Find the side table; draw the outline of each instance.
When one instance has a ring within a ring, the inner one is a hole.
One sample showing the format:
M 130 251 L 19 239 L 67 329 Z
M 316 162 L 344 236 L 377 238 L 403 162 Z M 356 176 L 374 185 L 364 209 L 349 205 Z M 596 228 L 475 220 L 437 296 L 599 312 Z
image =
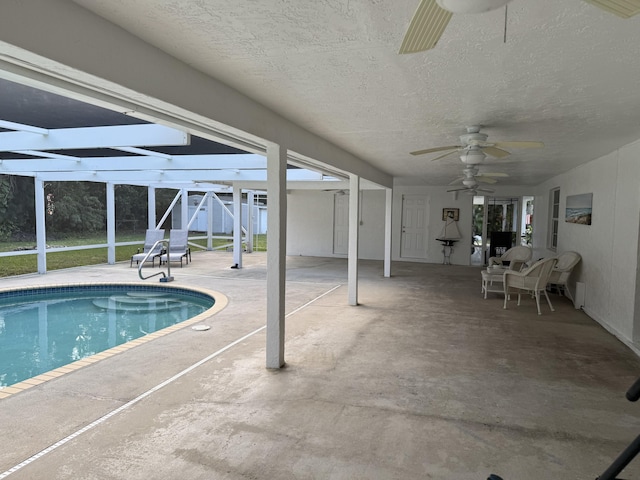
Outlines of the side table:
M 482 278 L 482 291 L 485 300 L 487 297 L 487 293 L 490 292 L 500 293 L 504 292 L 504 283 L 503 285 L 504 272 L 508 269 L 504 268 L 490 268 L 481 271 Z

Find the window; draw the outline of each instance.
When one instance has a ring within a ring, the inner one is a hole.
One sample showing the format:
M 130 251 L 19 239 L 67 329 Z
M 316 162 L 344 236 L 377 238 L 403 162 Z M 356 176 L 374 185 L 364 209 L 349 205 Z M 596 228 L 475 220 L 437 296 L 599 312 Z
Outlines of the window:
M 549 229 L 548 248 L 552 250 L 557 250 L 557 242 L 559 221 L 560 209 L 560 190 L 561 189 L 557 188 L 550 191 L 550 202 Z

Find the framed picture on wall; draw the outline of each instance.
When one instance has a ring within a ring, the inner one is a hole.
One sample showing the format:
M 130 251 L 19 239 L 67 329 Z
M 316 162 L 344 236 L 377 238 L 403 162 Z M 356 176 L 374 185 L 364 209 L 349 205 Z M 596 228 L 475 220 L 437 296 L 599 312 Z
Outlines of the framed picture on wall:
M 592 211 L 593 193 L 585 194 L 566 196 L 566 207 L 565 222 L 587 225 L 591 225 L 592 221 Z
M 459 221 L 459 208 L 444 208 L 443 211 L 442 216 L 442 220 L 445 221 L 449 218 L 451 218 L 455 221 Z

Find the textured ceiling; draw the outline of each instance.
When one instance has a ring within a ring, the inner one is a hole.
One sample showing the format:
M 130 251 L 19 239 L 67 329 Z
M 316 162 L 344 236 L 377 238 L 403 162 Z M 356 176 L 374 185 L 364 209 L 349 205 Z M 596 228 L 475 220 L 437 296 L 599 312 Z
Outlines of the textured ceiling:
M 463 165 L 455 155 L 431 163 L 436 154 L 413 157 L 407 152 L 457 143 L 465 125 L 483 124 L 490 141 L 538 140 L 545 143 L 544 149 L 514 150 L 506 160 L 489 160 L 482 170 L 506 172 L 510 177 L 499 182 L 510 185 L 533 185 L 640 138 L 640 16 L 624 21 L 581 0 L 513 0 L 508 6 L 505 44 L 505 9 L 476 15 L 454 15 L 437 47 L 429 52 L 400 56 L 397 52 L 418 0 L 135 0 L 74 0 L 80 4 L 188 64 L 224 82 L 293 121 L 397 177 L 406 177 L 405 182 L 444 185 L 460 175 Z

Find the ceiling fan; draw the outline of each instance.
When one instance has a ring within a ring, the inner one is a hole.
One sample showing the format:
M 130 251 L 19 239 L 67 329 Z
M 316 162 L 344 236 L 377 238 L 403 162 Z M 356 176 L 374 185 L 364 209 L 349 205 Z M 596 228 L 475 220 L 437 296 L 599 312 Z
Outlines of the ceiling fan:
M 332 192 L 336 195 L 343 196 L 341 195 L 346 195 L 348 194 L 346 190 L 344 189 L 325 189 L 322 191 L 327 192 Z
M 447 26 L 453 14 L 464 13 L 481 13 L 496 9 L 506 5 L 510 0 L 421 0 L 408 28 L 399 52 L 401 54 L 415 53 L 432 49 L 436 45 Z M 640 0 L 583 0 L 589 3 L 617 16 L 624 18 L 629 18 L 640 13 Z
M 508 177 L 508 174 L 504 173 L 480 173 L 477 165 L 473 165 L 468 167 L 463 170 L 463 176 L 456 179 L 449 183 L 449 185 L 453 185 L 459 183 L 466 185 L 465 180 L 468 183 L 475 182 L 475 186 L 479 183 L 484 183 L 493 184 L 498 182 L 495 178 Z
M 480 132 L 482 126 L 478 125 L 466 127 L 467 133 L 460 136 L 460 144 L 433 148 L 410 152 L 413 156 L 444 151 L 448 152 L 433 159 L 435 161 L 457 152 L 462 152 L 460 157 L 464 164 L 475 165 L 483 162 L 487 155 L 497 158 L 503 158 L 511 154 L 502 148 L 540 148 L 544 146 L 543 142 L 530 141 L 487 142 L 488 135 Z
M 462 182 L 466 184 L 464 186 L 452 189 L 447 190 L 447 192 L 456 192 L 463 191 L 470 195 L 475 195 L 479 192 L 488 193 L 494 193 L 494 190 L 489 189 L 481 188 L 475 180 L 471 179 L 472 180 L 466 180 Z

